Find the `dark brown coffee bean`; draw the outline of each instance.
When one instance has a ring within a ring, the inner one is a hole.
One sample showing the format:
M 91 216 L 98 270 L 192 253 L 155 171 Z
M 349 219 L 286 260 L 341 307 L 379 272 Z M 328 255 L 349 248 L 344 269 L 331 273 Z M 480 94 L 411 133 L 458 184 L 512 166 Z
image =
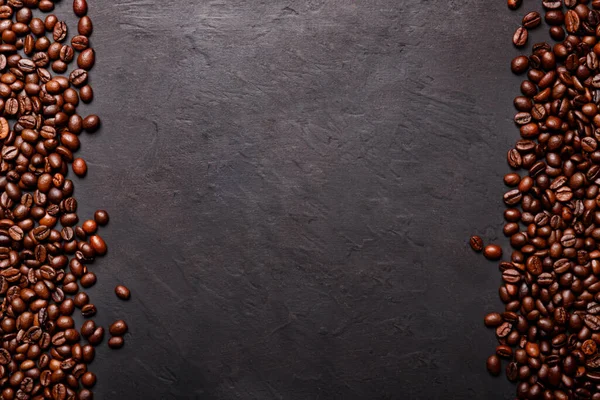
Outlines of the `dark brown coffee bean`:
M 82 17 L 79 21 L 78 26 L 78 30 L 79 34 L 88 37 L 92 34 L 93 30 L 93 25 L 91 20 L 87 15 Z
M 501 315 L 498 313 L 490 313 L 485 316 L 484 322 L 487 327 L 496 327 L 500 325 L 503 321 Z
M 542 21 L 540 14 L 536 12 L 528 12 L 523 18 L 522 25 L 527 29 L 533 29 L 537 27 L 541 24 L 541 19 Z
M 104 335 L 104 328 L 100 327 L 97 327 L 93 333 L 87 339 L 91 345 L 96 346 L 102 342 Z
M 518 150 L 514 149 L 510 149 L 507 155 L 507 157 L 508 163 L 511 167 L 516 169 L 521 167 L 522 163 L 522 158 Z
M 95 62 L 95 53 L 93 49 L 89 48 L 80 53 L 77 60 L 78 67 L 85 70 L 89 70 L 94 66 Z
M 524 74 L 522 73 L 528 72 L 527 71 L 529 67 L 529 59 L 525 56 L 519 56 L 515 58 L 514 58 L 511 63 L 511 69 L 513 73 L 518 74 Z
M 97 210 L 94 215 L 94 219 L 98 225 L 103 226 L 107 225 L 109 221 L 109 215 L 107 211 L 103 210 Z
M 470 245 L 473 250 L 477 252 L 481 252 L 483 249 L 483 240 L 478 236 L 471 236 L 470 241 Z
M 83 51 L 88 48 L 89 44 L 89 40 L 86 36 L 80 35 L 78 35 L 73 37 L 71 41 L 71 45 L 75 50 L 79 51 Z
M 118 320 L 111 324 L 111 325 L 109 329 L 110 334 L 114 336 L 120 336 L 124 335 L 127 331 L 128 327 L 124 320 Z
M 128 288 L 122 285 L 118 285 L 115 289 L 115 292 L 118 298 L 122 300 L 127 300 L 131 297 L 130 292 Z M 497 249 L 493 248 L 489 250 L 492 253 L 491 256 L 493 256 L 497 255 L 498 250 L 501 254 L 496 257 L 499 258 L 501 257 L 502 250 L 498 247 Z M 484 249 L 484 255 L 489 258 L 490 256 L 491 255 L 486 255 L 486 251 Z M 486 250 L 490 246 L 496 246 L 494 245 L 493 245 L 486 246 Z
M 59 21 L 54 25 L 53 30 L 53 39 L 57 42 L 61 42 L 66 38 L 68 31 L 66 23 L 62 21 Z
M 580 20 L 578 15 L 576 11 L 572 10 L 568 10 L 565 16 L 565 25 L 567 32 L 571 33 L 575 33 L 579 30 L 580 24 Z
M 114 336 L 109 339 L 108 344 L 111 349 L 118 349 L 124 346 L 124 341 L 122 337 L 120 336 Z
M 521 279 L 521 275 L 517 270 L 513 269 L 506 269 L 502 274 L 502 279 L 506 282 L 510 284 L 513 284 L 518 283 Z
M 87 165 L 85 161 L 81 158 L 78 158 L 74 160 L 72 165 L 73 171 L 77 176 L 82 177 L 86 175 L 87 173 Z
M 491 355 L 487 360 L 486 366 L 490 374 L 497 376 L 500 374 L 501 370 L 501 363 L 499 357 L 496 355 Z
M 88 8 L 87 1 L 85 0 L 74 0 L 73 3 L 73 9 L 76 16 L 81 17 L 85 16 L 87 14 Z
M 88 318 L 93 316 L 96 315 L 97 310 L 94 304 L 88 304 L 82 307 L 82 316 Z
M 507 0 L 507 4 L 509 9 L 514 10 L 518 9 L 521 5 L 522 4 L 522 0 Z
M 513 44 L 517 47 L 523 47 L 527 43 L 528 37 L 528 30 L 523 27 L 518 27 L 513 36 Z

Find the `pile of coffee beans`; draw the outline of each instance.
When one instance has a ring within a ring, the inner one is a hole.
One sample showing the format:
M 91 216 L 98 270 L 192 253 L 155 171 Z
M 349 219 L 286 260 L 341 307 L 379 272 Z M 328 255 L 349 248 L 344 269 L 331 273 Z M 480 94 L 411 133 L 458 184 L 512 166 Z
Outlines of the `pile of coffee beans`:
M 514 250 L 499 265 L 503 283 L 498 292 L 505 306 L 503 312 L 485 315 L 484 324 L 494 329 L 499 345 L 487 361 L 487 368 L 493 376 L 504 372 L 509 380 L 517 383 L 517 399 L 600 399 L 600 67 L 600 0 L 543 0 L 544 17 L 552 43 L 536 43 L 531 45 L 531 54 L 517 57 L 511 63 L 512 72 L 525 77 L 520 86 L 521 94 L 513 100 L 517 112 L 514 119 L 521 137 L 507 155 L 508 164 L 514 170 L 503 178 L 509 189 L 504 196 L 506 206 L 504 232 Z M 513 36 L 513 44 L 518 47 L 528 46 L 529 30 L 542 27 L 542 16 L 535 11 L 524 14 L 522 23 Z M 474 237 L 469 241 L 474 250 L 481 251 L 490 259 L 500 258 L 503 254 L 497 245 L 484 246 L 482 238 Z M 522 0 L 508 0 L 509 9 L 519 9 Z
M 95 324 L 91 319 L 98 311 L 85 291 L 96 283 L 96 275 L 88 267 L 96 257 L 107 254 L 107 246 L 97 230 L 108 223 L 108 214 L 101 209 L 79 226 L 73 180 L 68 178 L 70 168 L 77 177 L 85 176 L 88 168 L 84 159 L 74 156 L 80 147 L 80 135 L 84 132 L 93 133 L 99 128 L 100 120 L 96 115 L 81 116 L 76 112 L 79 103 L 90 103 L 94 96 L 88 75 L 95 63 L 95 51 L 89 46 L 94 24 L 87 15 L 88 7 L 86 0 L 73 0 L 73 11 L 80 20 L 75 30 L 53 14 L 55 0 L 0 0 L 0 337 L 0 397 L 5 400 L 16 399 L 41 400 L 92 399 L 96 376 L 87 367 L 94 358 L 95 347 L 104 340 L 104 328 Z M 127 325 L 122 319 L 109 326 L 111 348 L 123 347 Z M 127 288 L 118 286 L 116 292 L 120 299 L 127 299 L 131 296 Z M 73 315 L 77 311 L 85 321 L 78 331 Z

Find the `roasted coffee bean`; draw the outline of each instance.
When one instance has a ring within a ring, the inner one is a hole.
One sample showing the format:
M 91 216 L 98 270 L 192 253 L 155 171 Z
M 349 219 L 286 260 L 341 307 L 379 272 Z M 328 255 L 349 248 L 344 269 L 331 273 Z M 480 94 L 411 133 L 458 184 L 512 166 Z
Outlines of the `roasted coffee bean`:
M 103 226 L 107 225 L 109 221 L 109 215 L 107 211 L 103 210 L 97 210 L 94 215 L 94 219 L 98 225 Z
M 484 255 L 488 258 L 493 259 L 501 257 L 502 251 L 498 246 L 494 245 L 489 245 L 484 248 Z M 123 300 L 127 300 L 131 297 L 130 291 L 128 288 L 122 285 L 118 285 L 115 289 L 115 294 L 116 292 L 117 297 Z M 488 249 L 489 246 L 492 246 L 492 248 Z
M 114 336 L 110 338 L 108 342 L 109 347 L 113 349 L 118 349 L 124 346 L 124 341 L 122 337 L 120 336 Z M 489 369 L 489 365 L 488 363 L 488 367 Z M 491 373 L 493 372 L 491 371 L 490 371 Z
M 517 47 L 523 47 L 527 43 L 528 37 L 528 33 L 527 29 L 523 27 L 518 27 L 513 36 L 513 44 Z
M 503 323 L 502 317 L 499 313 L 490 313 L 485 316 L 484 322 L 487 327 L 496 327 Z
M 524 28 L 529 29 L 533 29 L 537 27 L 541 24 L 541 19 L 542 21 L 540 14 L 537 12 L 528 12 L 523 18 L 523 19 L 522 23 Z
M 73 167 L 73 171 L 77 176 L 82 177 L 86 175 L 87 173 L 87 165 L 85 161 L 81 158 L 76 158 L 73 162 L 72 169 Z
M 478 236 L 472 236 L 470 239 L 470 245 L 473 250 L 477 252 L 481 252 L 483 249 L 483 240 Z
M 82 17 L 86 15 L 88 10 L 87 0 L 74 0 L 73 3 L 73 8 L 74 12 L 78 17 Z
M 521 74 L 526 73 L 529 67 L 529 58 L 525 56 L 519 56 L 515 58 L 514 58 L 511 63 L 511 69 L 513 73 L 517 74 Z
M 567 31 L 568 32 L 572 34 L 577 32 L 579 30 L 580 24 L 580 20 L 579 16 L 576 11 L 572 10 L 568 10 L 565 16 L 565 27 Z
M 127 324 L 123 320 L 119 320 L 117 321 L 116 321 L 112 324 L 111 325 L 109 329 L 110 334 L 114 336 L 121 336 L 125 334 L 127 332 L 128 328 Z
M 522 2 L 522 0 L 507 0 L 507 4 L 508 6 L 511 10 L 515 10 L 519 8 L 521 6 Z
M 93 30 L 93 25 L 91 19 L 87 16 L 83 16 L 79 21 L 78 26 L 78 30 L 79 34 L 88 37 L 92 34 Z

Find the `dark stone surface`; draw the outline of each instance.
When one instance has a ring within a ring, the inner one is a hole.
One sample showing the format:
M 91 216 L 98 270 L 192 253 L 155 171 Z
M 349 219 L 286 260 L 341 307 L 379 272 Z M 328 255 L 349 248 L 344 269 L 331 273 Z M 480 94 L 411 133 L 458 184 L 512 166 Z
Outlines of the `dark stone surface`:
M 497 295 L 499 276 L 496 266 L 468 250 L 468 235 L 478 233 L 487 241 L 501 239 L 503 178 L 506 151 L 519 136 L 512 122 L 512 99 L 518 92 L 519 79 L 511 75 L 508 62 L 517 52 L 510 39 L 524 11 L 510 12 L 503 1 L 306 0 L 302 1 L 191 0 L 169 1 L 116 0 L 90 3 L 98 61 L 92 75 L 97 99 L 88 110 L 99 113 L 105 122 L 100 133 L 82 140 L 90 174 L 76 186 L 84 216 L 97 208 L 108 208 L 112 219 L 104 234 L 111 251 L 95 268 L 100 283 L 89 292 L 99 309 L 99 323 L 125 317 L 131 328 L 123 351 L 100 350 L 93 368 L 99 375 L 96 399 L 512 399 L 515 388 L 503 378 L 490 378 L 485 370 L 485 359 L 494 349 L 494 333 L 483 328 L 483 314 L 501 308 Z M 133 297 L 127 304 L 117 300 L 112 291 L 117 282 L 130 286 Z M 64 0 L 56 12 L 65 12 L 71 1 Z

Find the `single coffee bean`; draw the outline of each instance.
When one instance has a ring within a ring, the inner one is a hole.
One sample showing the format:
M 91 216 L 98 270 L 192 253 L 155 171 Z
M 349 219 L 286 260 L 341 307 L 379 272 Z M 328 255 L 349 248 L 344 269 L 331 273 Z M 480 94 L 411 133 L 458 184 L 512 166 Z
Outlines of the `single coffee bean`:
M 496 355 L 491 355 L 487 360 L 487 361 L 486 365 L 488 370 L 491 375 L 497 376 L 500 374 L 501 370 L 501 363 L 499 357 Z
M 527 43 L 528 37 L 528 30 L 523 27 L 518 27 L 513 36 L 513 44 L 517 47 L 523 47 Z
M 97 131 L 99 127 L 100 123 L 99 117 L 95 115 L 88 115 L 83 121 L 83 129 L 84 129 L 89 133 L 93 133 Z
M 109 339 L 108 344 L 111 349 L 118 349 L 123 347 L 124 343 L 124 341 L 122 337 L 120 336 L 114 336 Z
M 115 292 L 118 298 L 122 300 L 128 300 L 130 297 L 130 292 L 128 288 L 122 285 L 118 285 L 115 289 Z M 497 251 L 497 249 L 493 249 L 490 251 Z M 500 256 L 498 256 L 498 259 L 501 255 L 501 248 L 500 250 Z M 486 256 L 486 257 L 490 258 L 487 256 Z M 485 256 L 485 251 L 484 254 Z
M 470 245 L 473 250 L 477 252 L 481 252 L 483 249 L 483 240 L 478 236 L 471 236 L 470 241 Z
M 109 329 L 110 334 L 114 336 L 121 336 L 125 334 L 127 332 L 128 328 L 126 323 L 122 320 L 118 320 L 111 324 L 111 325 Z
M 578 15 L 576 11 L 572 10 L 568 10 L 565 16 L 565 25 L 567 32 L 571 33 L 575 33 L 579 30 L 580 24 L 580 20 Z
M 100 327 L 97 327 L 93 333 L 87 339 L 92 346 L 96 346 L 102 342 L 104 335 L 104 328 Z
M 73 3 L 73 9 L 76 16 L 81 17 L 85 16 L 86 15 L 88 11 L 88 7 L 87 2 L 86 0 L 74 0 Z
M 507 0 L 507 4 L 509 9 L 514 10 L 518 9 L 521 5 L 522 4 L 522 0 Z
M 87 15 L 82 17 L 79 21 L 78 26 L 78 30 L 79 34 L 88 37 L 92 34 L 93 30 L 93 25 L 91 19 Z
M 484 321 L 485 325 L 488 327 L 496 327 L 500 325 L 503 321 L 501 315 L 498 313 L 490 313 L 485 316 Z
M 94 215 L 94 219 L 98 225 L 103 226 L 107 225 L 109 221 L 109 216 L 107 211 L 103 210 L 97 210 Z
M 533 29 L 537 27 L 541 24 L 541 19 L 542 21 L 541 15 L 537 12 L 528 12 L 523 18 L 523 19 L 522 23 L 524 28 L 529 29 Z
M 513 73 L 517 74 L 521 74 L 526 73 L 529 67 L 529 58 L 525 56 L 519 56 L 515 58 L 514 58 L 511 63 L 511 69 Z
M 81 158 L 76 158 L 73 162 L 72 169 L 73 167 L 73 171 L 77 176 L 82 177 L 86 175 L 87 173 L 87 165 L 85 161 Z
M 95 53 L 93 49 L 89 48 L 80 53 L 77 60 L 78 67 L 82 69 L 87 70 L 91 69 L 95 63 Z

